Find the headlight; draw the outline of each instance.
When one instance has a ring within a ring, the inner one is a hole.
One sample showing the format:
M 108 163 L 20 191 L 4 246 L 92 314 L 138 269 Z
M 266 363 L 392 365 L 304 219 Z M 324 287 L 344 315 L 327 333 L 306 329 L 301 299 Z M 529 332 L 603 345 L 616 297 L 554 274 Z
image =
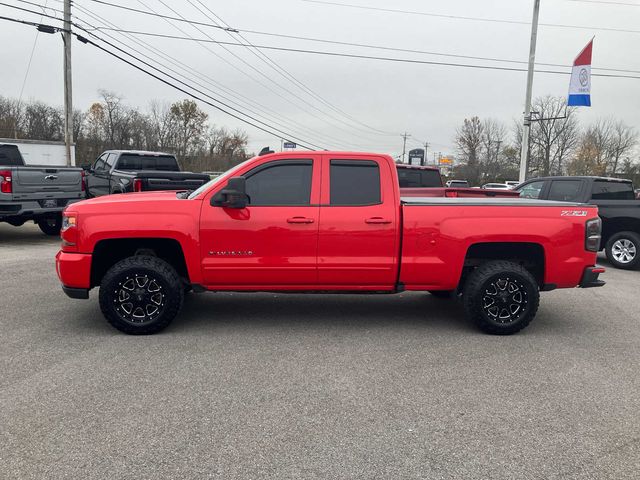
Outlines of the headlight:
M 67 212 L 63 213 L 62 224 L 61 230 L 63 231 L 76 226 L 77 224 L 77 217 L 75 213 L 65 213 Z

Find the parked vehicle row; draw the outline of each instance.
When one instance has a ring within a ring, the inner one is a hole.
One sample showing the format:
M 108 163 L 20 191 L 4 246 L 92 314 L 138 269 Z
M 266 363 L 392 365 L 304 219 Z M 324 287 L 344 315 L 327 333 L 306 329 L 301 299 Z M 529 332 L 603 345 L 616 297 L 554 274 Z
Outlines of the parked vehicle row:
M 628 180 L 602 177 L 575 177 L 546 177 L 533 179 L 525 182 L 516 189 L 523 198 L 575 202 L 594 205 L 598 206 L 599 215 L 603 223 L 602 242 L 599 249 L 604 249 L 608 259 L 615 267 L 625 269 L 633 269 L 640 266 L 640 200 L 636 199 L 632 182 Z
M 394 160 L 387 155 L 320 151 L 267 154 L 246 161 L 192 192 L 150 192 L 133 195 L 110 195 L 73 204 L 64 213 L 61 250 L 56 257 L 58 274 L 66 294 L 73 298 L 88 298 L 90 289 L 99 287 L 100 310 L 114 327 L 129 334 L 149 334 L 162 330 L 177 316 L 183 304 L 185 291 L 256 291 L 394 293 L 405 291 L 428 291 L 437 296 L 461 295 L 467 316 L 481 329 L 492 334 L 512 334 L 527 326 L 537 313 L 540 291 L 576 287 L 599 287 L 605 283 L 597 277 L 605 270 L 595 265 L 602 227 L 595 205 L 527 199 L 403 197 Z
M 11 144 L 0 144 L 0 221 L 19 227 L 28 221 L 34 221 L 46 235 L 59 235 L 62 222 L 62 211 L 69 205 L 82 199 L 118 193 L 164 190 L 194 190 L 210 180 L 210 175 L 182 172 L 175 156 L 166 153 L 123 150 L 110 150 L 100 155 L 93 164 L 83 166 L 82 168 L 44 165 L 26 165 L 18 146 Z
M 62 210 L 68 205 L 85 197 L 85 191 L 83 179 L 83 172 L 81 168 L 43 165 L 26 165 L 18 147 L 10 144 L 0 144 L 0 221 L 19 227 L 28 221 L 34 221 L 46 235 L 58 235 L 60 231 Z
M 182 172 L 175 156 L 168 153 L 125 150 L 109 150 L 100 155 L 93 164 L 84 166 L 88 197 L 95 197 L 110 194 L 118 194 L 132 192 L 167 190 L 194 190 L 210 180 L 210 175 L 187 172 Z

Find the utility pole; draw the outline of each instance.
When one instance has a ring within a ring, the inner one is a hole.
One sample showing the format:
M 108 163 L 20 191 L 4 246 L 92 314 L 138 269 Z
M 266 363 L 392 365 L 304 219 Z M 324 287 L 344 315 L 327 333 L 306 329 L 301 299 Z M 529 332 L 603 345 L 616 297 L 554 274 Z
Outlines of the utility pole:
M 406 144 L 407 138 L 412 136 L 406 132 L 402 135 L 403 139 L 403 144 L 402 159 L 401 163 L 405 163 Z
M 519 178 L 520 183 L 525 181 L 528 167 L 529 145 L 529 138 L 531 122 L 531 104 L 533 77 L 535 64 L 535 57 L 540 0 L 534 0 L 533 15 L 531 33 L 530 48 L 526 90 L 525 101 L 525 108 L 523 130 L 521 150 L 521 156 Z
M 72 160 L 71 149 L 73 142 L 73 117 L 72 94 L 71 56 L 71 43 L 72 39 L 71 32 L 71 0 L 64 0 L 64 8 L 63 10 L 64 24 L 63 40 L 64 46 L 64 131 L 66 154 L 66 162 L 68 166 L 72 166 Z
M 427 153 L 429 143 L 425 141 L 424 146 L 424 164 L 425 166 L 428 162 Z

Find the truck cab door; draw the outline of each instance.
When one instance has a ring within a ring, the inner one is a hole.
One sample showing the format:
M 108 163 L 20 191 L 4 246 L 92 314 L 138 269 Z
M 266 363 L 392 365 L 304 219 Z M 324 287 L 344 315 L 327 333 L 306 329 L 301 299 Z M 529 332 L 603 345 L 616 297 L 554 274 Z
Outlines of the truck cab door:
M 89 174 L 86 179 L 89 196 L 93 197 L 105 195 L 110 193 L 109 179 L 110 175 L 107 163 L 108 153 L 102 153 L 94 163 Z
M 281 159 L 255 164 L 246 172 L 237 172 L 246 178 L 246 192 L 248 196 L 248 206 L 237 209 L 211 205 L 210 199 L 218 191 L 225 187 L 226 183 L 213 191 L 203 202 L 200 222 L 200 238 L 203 282 L 212 290 L 313 289 L 317 282 L 317 248 L 319 217 L 320 161 L 312 156 L 298 159 Z
M 400 233 L 398 186 L 392 184 L 398 180 L 386 158 L 378 157 L 323 155 L 323 177 L 318 248 L 318 282 L 320 287 L 342 289 L 385 290 L 394 288 L 397 280 L 399 243 Z

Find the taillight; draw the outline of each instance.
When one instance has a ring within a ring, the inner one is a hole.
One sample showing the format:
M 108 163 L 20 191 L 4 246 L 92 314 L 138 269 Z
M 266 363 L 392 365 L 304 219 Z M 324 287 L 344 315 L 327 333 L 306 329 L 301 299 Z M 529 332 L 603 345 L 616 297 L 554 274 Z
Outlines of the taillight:
M 458 192 L 456 191 L 445 191 L 445 197 L 454 197 L 452 198 L 458 197 Z
M 600 218 L 594 218 L 596 219 L 591 219 L 586 222 L 585 235 L 585 248 L 589 251 L 596 252 L 600 249 L 601 235 L 602 223 Z
M 142 190 L 142 179 L 136 178 L 133 181 L 133 191 L 136 192 L 141 192 Z
M 0 192 L 5 193 L 12 193 L 12 175 L 10 170 L 0 170 Z

